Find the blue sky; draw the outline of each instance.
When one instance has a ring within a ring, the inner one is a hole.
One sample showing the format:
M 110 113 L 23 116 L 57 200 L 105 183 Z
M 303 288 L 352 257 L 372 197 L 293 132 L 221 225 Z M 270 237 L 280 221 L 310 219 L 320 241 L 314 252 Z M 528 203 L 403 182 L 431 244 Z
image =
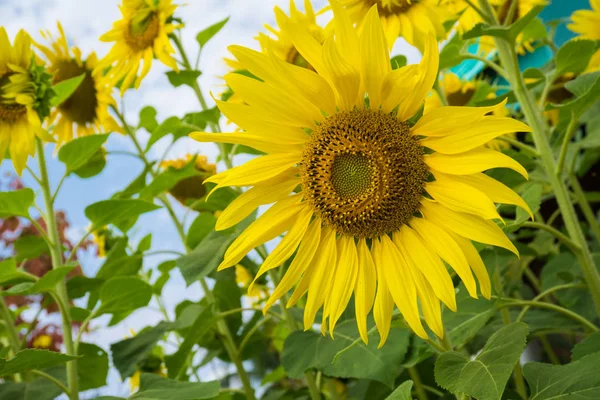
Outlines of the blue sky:
M 223 59 L 227 54 L 226 47 L 231 44 L 240 44 L 257 49 L 257 44 L 252 38 L 260 31 L 264 31 L 263 24 L 274 24 L 273 7 L 278 5 L 285 10 L 290 9 L 288 0 L 187 0 L 175 13 L 185 21 L 186 27 L 183 31 L 183 41 L 190 58 L 194 59 L 197 48 L 195 37 L 198 31 L 228 16 L 230 20 L 226 26 L 203 50 L 200 67 L 203 73 L 199 81 L 207 98 L 208 91 L 222 91 L 220 76 L 227 72 Z M 0 0 L 0 25 L 6 28 L 11 38 L 23 27 L 37 40 L 42 40 L 38 33 L 40 29 L 49 29 L 56 33 L 56 21 L 61 21 L 70 42 L 80 47 L 84 55 L 94 50 L 101 58 L 111 46 L 98 40 L 99 35 L 110 29 L 112 22 L 120 17 L 117 0 Z M 136 159 L 110 154 L 108 162 L 103 172 L 94 178 L 83 180 L 73 176 L 66 180 L 57 199 L 57 209 L 66 210 L 71 227 L 68 234 L 76 242 L 82 235 L 89 223 L 84 214 L 85 207 L 91 203 L 106 199 L 126 185 L 141 172 L 142 164 Z M 137 92 L 129 91 L 123 99 L 126 117 L 131 125 L 137 124 L 139 110 L 146 105 L 155 106 L 160 120 L 173 115 L 182 117 L 186 112 L 198 111 L 198 101 L 188 87 L 172 88 L 164 74 L 168 69 L 155 60 L 152 70 Z M 131 233 L 134 242 L 149 233 L 153 233 L 153 250 L 173 249 L 181 250 L 182 246 L 166 211 L 158 210 L 141 217 Z M 150 308 L 139 310 L 115 327 L 102 329 L 86 336 L 85 340 L 96 343 L 108 351 L 110 344 L 128 336 L 131 329 L 138 331 L 145 326 L 157 323 L 162 317 L 151 304 Z M 163 298 L 167 309 L 172 312 L 175 305 L 185 299 L 199 299 L 202 294 L 199 283 L 186 288 L 182 278 L 175 272 L 163 291 Z M 172 158 L 195 152 L 207 155 L 212 162 L 216 159 L 217 151 L 216 145 L 199 143 L 183 138 L 169 151 Z M 48 145 L 49 172 L 53 185 L 57 184 L 65 169 L 54 155 L 52 146 Z M 109 386 L 102 394 L 126 395 L 129 389 L 112 369 L 109 378 Z M 135 151 L 128 138 L 113 133 L 108 141 L 107 149 Z M 91 253 L 82 255 L 83 268 L 86 274 L 93 275 L 101 263 Z M 154 146 L 150 158 L 159 158 L 170 142 L 166 137 Z M 419 57 L 418 53 L 401 42 L 398 46 L 414 63 Z M 157 265 L 161 260 L 157 257 L 145 259 L 145 269 Z M 22 179 L 27 186 L 36 187 L 32 177 L 25 172 Z M 3 162 L 0 172 L 11 171 L 10 162 Z M 325 0 L 316 0 L 312 2 L 316 9 L 324 5 Z M 100 318 L 94 326 L 101 326 L 108 321 Z M 144 132 L 138 136 L 143 143 L 148 139 Z

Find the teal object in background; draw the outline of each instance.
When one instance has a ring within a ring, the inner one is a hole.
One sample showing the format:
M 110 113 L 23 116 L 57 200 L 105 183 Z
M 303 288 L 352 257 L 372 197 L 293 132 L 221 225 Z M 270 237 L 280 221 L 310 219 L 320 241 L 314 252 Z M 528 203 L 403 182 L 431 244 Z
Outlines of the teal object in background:
M 580 9 L 592 9 L 588 0 L 552 0 L 550 4 L 541 12 L 539 16 L 545 23 L 551 21 L 565 18 L 569 18 L 574 11 Z M 533 53 L 529 53 L 519 57 L 519 62 L 521 70 L 523 71 L 529 68 L 540 68 L 552 58 L 552 51 L 548 46 L 544 46 L 537 49 Z M 460 64 L 449 69 L 464 80 L 471 80 L 484 69 L 484 63 L 474 60 L 465 60 Z M 556 30 L 555 39 L 555 44 L 559 46 L 574 37 L 574 33 L 567 29 L 567 23 L 561 23 Z M 468 50 L 470 53 L 475 54 L 477 49 L 477 45 L 471 45 Z

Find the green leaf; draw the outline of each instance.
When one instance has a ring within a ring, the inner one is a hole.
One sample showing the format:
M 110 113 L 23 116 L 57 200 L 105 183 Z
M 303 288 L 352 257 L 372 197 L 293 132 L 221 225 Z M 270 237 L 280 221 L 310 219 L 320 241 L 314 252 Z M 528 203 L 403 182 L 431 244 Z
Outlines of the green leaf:
M 181 169 L 169 168 L 155 177 L 149 185 L 140 191 L 140 198 L 151 199 L 169 190 L 182 180 L 195 176 L 200 175 L 200 173 L 195 166 L 195 158 Z
M 116 240 L 106 257 L 105 261 L 96 275 L 96 277 L 106 280 L 107 279 L 118 276 L 127 276 L 136 275 L 142 266 L 143 258 L 140 254 L 129 255 L 126 250 L 128 246 L 128 241 L 126 237 L 124 237 Z
M 17 265 L 14 258 L 10 258 L 5 260 L 0 261 L 0 284 L 8 286 L 7 284 L 14 284 L 25 281 L 34 281 L 35 278 L 17 269 Z
M 522 32 L 526 30 L 535 20 L 538 14 L 542 12 L 546 5 L 539 5 L 533 8 L 525 15 L 517 19 L 510 27 L 510 34 L 514 41 L 516 40 L 518 35 Z
M 412 400 L 411 392 L 413 384 L 413 380 L 409 380 L 404 382 L 393 391 L 385 400 Z
M 152 133 L 158 126 L 158 123 L 156 119 L 157 112 L 155 108 L 151 106 L 146 106 L 140 111 L 139 118 L 139 127 L 144 128 L 148 133 Z
M 169 81 L 174 87 L 178 87 L 182 85 L 187 85 L 193 87 L 196 82 L 197 78 L 201 75 L 201 71 L 193 70 L 182 70 L 178 72 L 176 71 L 170 71 L 166 73 Z
M 98 289 L 102 286 L 105 281 L 104 279 L 95 278 L 91 278 L 84 276 L 78 275 L 71 278 L 67 281 L 67 289 L 68 295 L 70 299 L 74 299 L 83 297 L 89 292 L 94 291 Z
M 393 70 L 401 68 L 407 65 L 407 60 L 406 56 L 402 55 L 397 55 L 393 57 L 392 57 L 390 61 Z
M 102 172 L 107 163 L 106 156 L 106 150 L 101 146 L 88 160 L 85 164 L 73 171 L 75 174 L 81 178 L 89 178 L 97 175 Z
M 435 379 L 440 386 L 454 393 L 464 393 L 479 400 L 500 400 L 507 382 L 525 346 L 528 332 L 526 324 L 518 322 L 508 325 L 497 331 L 487 342 L 482 351 L 475 359 L 471 360 L 466 355 L 453 351 L 444 353 L 439 356 L 435 365 Z
M 75 268 L 71 266 L 63 266 L 51 270 L 34 283 L 25 283 L 14 286 L 4 292 L 5 294 L 14 295 L 28 295 L 48 292 L 54 289 L 59 282 L 64 280 L 69 273 Z
M 170 400 L 174 399 L 181 400 L 196 400 L 213 398 L 219 394 L 220 386 L 217 381 L 201 382 L 184 382 L 168 379 L 155 374 L 146 373 L 142 373 L 140 380 L 140 389 L 137 393 L 130 397 L 131 400 Z
M 507 40 L 511 39 L 510 33 L 510 29 L 508 27 L 498 26 L 491 26 L 487 24 L 483 23 L 479 23 L 470 30 L 466 32 L 462 35 L 462 40 L 472 39 L 483 36 L 490 36 L 503 38 Z
M 528 205 L 534 214 L 538 212 L 540 208 L 541 202 L 542 189 L 543 189 L 541 184 L 530 184 L 522 195 L 522 197 Z M 515 224 L 520 224 L 526 221 L 530 218 L 529 214 L 524 210 L 517 206 L 516 213 Z
M 208 109 L 198 112 L 189 113 L 184 116 L 183 122 L 194 126 L 195 130 L 205 129 L 208 124 L 218 124 L 220 117 L 220 110 L 216 107 Z
M 53 107 L 57 106 L 61 104 L 69 98 L 78 88 L 83 81 L 86 75 L 86 73 L 81 74 L 81 75 L 68 79 L 62 81 L 53 86 L 53 88 L 55 95 L 50 102 Z
M 13 216 L 19 216 L 27 218 L 29 215 L 28 209 L 33 205 L 34 199 L 34 193 L 32 189 L 26 188 L 7 192 L 0 192 L 0 218 L 5 218 Z
M 71 307 L 69 311 L 70 311 L 70 314 L 72 321 L 78 322 L 82 322 L 87 318 L 88 318 L 91 313 L 89 310 L 83 308 L 77 307 Z
M 152 296 L 152 287 L 141 279 L 136 277 L 117 277 L 108 280 L 102 287 L 100 291 L 100 296 L 101 306 L 97 314 L 108 313 L 116 313 L 130 311 L 146 306 L 149 303 Z
M 58 159 L 65 164 L 67 174 L 75 171 L 87 164 L 94 155 L 106 141 L 109 135 L 107 134 L 99 134 L 80 137 L 72 140 L 63 145 L 58 152 Z
M 443 321 L 450 339 L 454 346 L 459 346 L 465 343 L 477 333 L 487 323 L 494 313 L 494 308 L 492 302 L 483 298 L 477 299 L 471 298 L 463 284 L 456 297 L 457 305 L 457 312 L 453 312 L 449 309 L 445 309 L 443 315 Z
M 77 370 L 79 382 L 79 390 L 87 390 L 101 387 L 106 385 L 106 380 L 109 368 L 109 359 L 106 351 L 94 344 L 83 342 L 79 344 L 78 353 L 81 357 L 77 362 Z
M 596 46 L 595 42 L 590 40 L 572 39 L 561 46 L 556 55 L 556 69 L 554 73 L 554 77 L 559 77 L 566 73 L 580 74 L 586 68 L 591 58 L 595 51 Z
M 149 139 L 146 146 L 146 151 L 155 143 L 167 135 L 176 132 L 180 126 L 181 122 L 179 118 L 173 116 L 166 119 L 152 131 Z
M 584 357 L 567 365 L 553 365 L 534 362 L 527 363 L 523 368 L 523 374 L 528 383 L 531 390 L 530 400 L 546 400 L 589 399 L 600 398 L 600 375 L 598 372 L 600 353 L 594 353 Z
M 565 84 L 565 87 L 576 96 L 573 100 L 559 105 L 553 104 L 548 108 L 557 108 L 575 113 L 575 116 L 580 116 L 595 103 L 600 99 L 600 71 L 596 71 L 596 72 L 584 74 Z
M 53 366 L 63 364 L 71 360 L 76 358 L 76 357 L 46 350 L 26 349 L 16 353 L 15 356 L 8 360 L 0 359 L 0 376 L 10 375 L 27 371 L 34 369 L 42 369 Z
M 100 227 L 112 223 L 121 229 L 125 227 L 125 223 L 133 218 L 136 218 L 140 215 L 160 208 L 159 206 L 147 201 L 136 199 L 113 199 L 101 201 L 90 205 L 85 209 L 85 215 L 92 223 L 94 227 Z
M 0 399 L 15 400 L 54 400 L 63 392 L 52 382 L 45 378 L 38 378 L 31 381 L 18 383 L 9 381 L 6 381 L 0 385 Z
M 600 115 L 597 115 L 587 122 L 586 127 L 586 137 L 577 144 L 584 149 L 596 148 L 600 148 Z
M 196 248 L 201 241 L 212 231 L 213 231 L 216 223 L 216 218 L 213 214 L 209 213 L 200 213 L 197 217 L 193 222 L 188 231 L 186 238 L 186 246 L 189 248 Z
M 137 364 L 143 360 L 151 353 L 158 342 L 162 337 L 170 328 L 170 324 L 162 322 L 155 327 L 147 329 L 132 337 L 115 343 L 111 344 L 111 348 L 112 360 L 115 367 L 119 372 L 123 380 L 135 373 Z
M 41 236 L 33 235 L 26 235 L 28 236 L 23 236 L 17 239 L 14 244 L 14 248 L 16 253 L 16 260 L 19 262 L 26 260 L 30 260 L 35 259 L 39 257 L 43 254 L 49 254 L 48 246 L 45 240 Z
M 205 277 L 214 271 L 223 260 L 225 252 L 229 246 L 235 239 L 237 235 L 231 232 L 211 231 L 204 238 L 190 253 L 177 259 L 177 264 L 188 286 L 194 282 Z
M 290 377 L 298 379 L 302 377 L 305 371 L 311 368 L 315 368 L 330 376 L 345 378 L 355 378 L 376 380 L 392 388 L 397 374 L 397 367 L 403 360 L 409 345 L 410 332 L 406 329 L 392 328 L 385 346 L 382 350 L 378 350 L 378 337 L 374 336 L 370 338 L 368 346 L 360 341 L 339 355 L 334 359 L 337 353 L 353 344 L 359 337 L 355 319 L 350 319 L 337 325 L 334 336 L 335 340 L 312 331 L 296 331 L 289 335 L 285 341 L 281 361 Z
M 201 49 L 205 46 L 207 42 L 219 32 L 229 20 L 229 17 L 228 17 L 208 27 L 201 31 L 196 35 L 196 39 Z
M 587 337 L 581 342 L 575 345 L 572 351 L 572 360 L 577 361 L 582 359 L 586 356 L 591 354 L 596 353 L 600 356 L 600 331 L 597 331 Z
M 137 254 L 142 254 L 150 249 L 152 245 L 152 234 L 148 234 L 142 238 L 138 244 L 136 251 Z

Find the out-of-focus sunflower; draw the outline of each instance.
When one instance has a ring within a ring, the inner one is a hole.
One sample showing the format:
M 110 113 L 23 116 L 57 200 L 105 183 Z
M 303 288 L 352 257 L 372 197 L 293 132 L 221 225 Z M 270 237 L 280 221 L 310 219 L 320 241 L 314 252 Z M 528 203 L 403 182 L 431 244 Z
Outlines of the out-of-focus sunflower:
M 456 106 L 460 107 L 473 105 L 472 101 L 477 93 L 481 90 L 488 92 L 485 98 L 492 99 L 496 97 L 495 93 L 485 89 L 483 81 L 474 80 L 470 81 L 461 80 L 457 75 L 450 72 L 444 74 L 442 79 L 439 80 L 439 84 L 444 94 L 446 100 L 449 106 Z M 425 101 L 424 114 L 428 114 L 431 110 L 444 106 L 440 97 L 437 91 L 432 90 Z M 500 151 L 511 147 L 507 142 L 500 139 L 494 139 L 485 144 L 486 147 Z M 505 117 L 510 115 L 506 107 L 496 107 L 492 113 L 493 115 Z M 511 138 L 515 138 L 515 132 L 511 132 L 503 136 Z
M 107 74 L 113 84 L 122 79 L 120 92 L 122 96 L 133 82 L 135 89 L 139 88 L 141 82 L 150 70 L 153 58 L 157 58 L 171 69 L 178 71 L 178 66 L 172 55 L 175 51 L 170 42 L 168 35 L 181 26 L 169 22 L 177 6 L 172 4 L 172 0 L 123 0 L 121 7 L 122 19 L 114 23 L 112 29 L 100 37 L 100 41 L 111 42 L 116 42 L 108 54 L 100 62 L 98 68 L 103 69 L 111 67 Z M 140 64 L 143 64 L 139 75 Z
M 254 305 L 258 303 L 269 297 L 269 291 L 267 287 L 263 285 L 259 284 L 251 285 L 253 281 L 254 277 L 246 268 L 239 264 L 235 266 L 236 282 L 241 288 L 247 289 L 247 295 Z
M 42 36 L 51 42 L 49 47 L 38 44 L 35 45 L 44 55 L 49 63 L 48 71 L 53 74 L 53 81 L 56 83 L 85 74 L 84 79 L 74 93 L 51 113 L 49 122 L 55 124 L 54 131 L 57 135 L 59 145 L 81 136 L 104 132 L 120 132 L 120 127 L 109 113 L 108 108 L 116 103 L 111 94 L 111 87 L 98 69 L 94 70 L 98 63 L 96 54 L 92 51 L 87 58 L 83 59 L 80 49 L 69 45 L 61 23 L 57 23 L 59 37 L 55 39 L 50 31 L 41 32 Z
M 96 244 L 97 252 L 97 256 L 101 258 L 106 257 L 107 253 L 112 249 L 115 243 L 118 238 L 114 234 L 107 226 L 98 229 L 93 232 L 92 242 Z
M 389 47 L 393 46 L 397 38 L 401 36 L 409 43 L 423 51 L 425 44 L 425 38 L 432 34 L 439 40 L 446 38 L 446 32 L 443 23 L 453 17 L 448 8 L 438 4 L 438 0 L 341 0 L 342 5 L 347 9 L 350 16 L 355 23 L 362 26 L 370 9 L 376 4 Z
M 576 10 L 571 16 L 571 23 L 567 27 L 572 31 L 579 34 L 581 38 L 592 40 L 600 40 L 600 0 L 590 0 L 590 4 L 593 10 Z M 597 50 L 591 59 L 584 73 L 592 72 L 600 70 L 600 50 Z
M 207 191 L 203 182 L 209 177 L 216 173 L 216 165 L 209 163 L 207 157 L 200 155 L 188 155 L 182 158 L 164 161 L 160 164 L 164 171 L 170 168 L 178 170 L 191 166 L 198 173 L 181 180 L 170 189 L 169 193 L 183 205 L 187 205 L 190 201 L 194 201 L 202 198 L 206 195 Z M 193 162 L 193 166 L 189 165 Z
M 35 107 L 39 99 L 38 89 L 40 82 L 36 82 L 36 78 L 32 73 L 38 73 L 40 78 L 44 79 L 43 73 L 36 65 L 31 47 L 31 37 L 23 30 L 18 32 L 12 45 L 4 27 L 0 27 L 0 160 L 8 152 L 16 171 L 20 175 L 25 167 L 29 156 L 33 156 L 35 152 L 35 135 L 42 139 L 47 139 L 48 135 L 41 126 L 41 121 Z
M 162 357 L 155 354 L 151 354 L 137 364 L 137 368 L 133 375 L 129 379 L 130 389 L 131 393 L 132 393 L 138 390 L 140 386 L 140 379 L 142 373 L 150 373 L 158 375 L 163 377 L 167 377 L 167 371 L 164 365 Z
M 255 280 L 295 255 L 286 273 L 266 303 L 265 310 L 296 285 L 288 306 L 307 293 L 303 327 L 311 328 L 319 309 L 323 308 L 322 329 L 332 331 L 354 292 L 358 328 L 363 341 L 367 341 L 367 316 L 372 308 L 383 345 L 388 335 L 395 303 L 416 335 L 427 337 L 419 312 L 419 303 L 425 321 L 435 334 L 443 336 L 440 301 L 456 311 L 454 286 L 442 259 L 454 269 L 472 296 L 477 297 L 476 275 L 482 295 L 491 297 L 490 278 L 472 241 L 503 247 L 517 254 L 515 247 L 493 220 L 500 220 L 494 203 L 516 204 L 529 211 L 525 202 L 513 191 L 482 172 L 492 168 L 507 167 L 527 176 L 526 169 L 505 154 L 483 147 L 487 142 L 505 133 L 531 130 L 523 123 L 509 118 L 488 115 L 498 107 L 440 107 L 414 121 L 437 77 L 439 58 L 436 37 L 427 34 L 422 62 L 391 71 L 388 47 L 376 5 L 372 7 L 359 30 L 354 27 L 348 13 L 336 1 L 332 0 L 335 34 L 319 44 L 304 27 L 292 23 L 288 26 L 292 42 L 317 73 L 285 62 L 278 58 L 238 46 L 229 47 L 240 63 L 260 80 L 234 73 L 224 76 L 227 83 L 243 98 L 244 104 L 217 103 L 222 112 L 245 131 L 233 133 L 191 133 L 192 138 L 202 142 L 221 142 L 248 145 L 268 154 L 207 179 L 218 187 L 249 186 L 218 218 L 218 230 L 234 226 L 261 205 L 273 204 L 230 245 L 218 270 L 237 265 L 250 250 L 287 232 L 258 270 Z

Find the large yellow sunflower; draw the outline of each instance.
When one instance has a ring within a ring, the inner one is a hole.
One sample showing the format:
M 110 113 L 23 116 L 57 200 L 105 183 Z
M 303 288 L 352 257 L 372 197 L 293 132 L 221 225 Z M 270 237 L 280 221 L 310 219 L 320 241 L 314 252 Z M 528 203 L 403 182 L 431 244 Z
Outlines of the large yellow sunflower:
M 260 80 L 234 73 L 224 76 L 228 83 L 244 100 L 245 104 L 217 103 L 223 113 L 246 131 L 234 133 L 194 133 L 190 136 L 201 142 L 222 142 L 249 145 L 268 154 L 207 179 L 218 186 L 251 186 L 228 206 L 218 218 L 216 229 L 226 229 L 241 221 L 260 205 L 275 203 L 243 232 L 228 249 L 219 270 L 236 265 L 252 249 L 284 233 L 283 239 L 261 265 L 255 279 L 294 256 L 283 278 L 264 307 L 268 308 L 297 284 L 288 306 L 308 292 L 304 316 L 304 328 L 311 328 L 318 310 L 323 307 L 322 330 L 328 327 L 331 333 L 353 294 L 361 339 L 367 341 L 367 316 L 372 308 L 383 345 L 389 333 L 394 303 L 417 335 L 427 337 L 419 313 L 419 305 L 426 323 L 437 336 L 443 336 L 440 301 L 453 310 L 457 310 L 452 279 L 442 260 L 451 265 L 473 297 L 477 297 L 476 275 L 481 293 L 488 299 L 491 294 L 490 280 L 484 265 L 471 241 L 504 247 L 517 254 L 515 247 L 493 220 L 500 220 L 494 202 L 499 202 L 528 207 L 516 193 L 482 172 L 492 168 L 511 168 L 527 177 L 524 167 L 506 155 L 483 147 L 485 143 L 506 132 L 530 130 L 523 122 L 488 114 L 498 107 L 442 107 L 427 113 L 414 124 L 410 120 L 418 113 L 437 76 L 439 56 L 435 36 L 427 35 L 422 63 L 391 70 L 387 43 L 377 7 L 371 8 L 360 30 L 355 29 L 346 11 L 333 0 L 335 36 L 327 37 L 322 45 L 298 24 L 289 24 L 291 41 L 316 72 L 283 62 L 276 57 L 235 45 L 229 48 L 241 64 Z
M 109 113 L 108 108 L 116 103 L 111 94 L 111 87 L 96 67 L 98 62 L 96 55 L 93 51 L 84 61 L 79 47 L 69 47 L 65 33 L 60 23 L 56 23 L 60 36 L 56 40 L 49 31 L 41 32 L 42 36 L 51 42 L 50 47 L 35 44 L 45 56 L 49 63 L 48 70 L 54 76 L 53 81 L 56 83 L 85 74 L 83 81 L 74 93 L 51 113 L 49 122 L 55 124 L 54 131 L 57 135 L 59 145 L 81 136 L 104 132 L 120 132 L 120 127 Z
M 600 40 L 600 0 L 590 0 L 590 4 L 593 10 L 578 10 L 573 13 L 571 17 L 572 22 L 568 26 L 569 29 L 574 32 L 579 34 L 581 38 L 592 40 Z M 600 51 L 598 49 L 592 57 L 584 73 L 596 71 L 600 69 Z
M 446 33 L 443 23 L 453 17 L 446 7 L 439 5 L 439 0 L 340 0 L 348 11 L 352 20 L 360 26 L 363 24 L 370 9 L 376 4 L 380 16 L 387 41 L 390 48 L 394 45 L 396 39 L 401 36 L 412 45 L 423 51 L 425 44 L 425 39 L 430 34 L 434 34 L 438 40 L 445 39 Z
M 35 136 L 45 139 L 45 132 L 42 128 L 40 119 L 34 107 L 37 100 L 36 95 L 36 86 L 30 72 L 30 68 L 34 62 L 34 55 L 31 49 L 31 38 L 24 30 L 20 30 L 12 46 L 4 27 L 0 27 L 0 155 L 2 159 L 8 150 L 16 172 L 20 175 L 25 167 L 29 156 L 33 156 L 35 152 Z
M 122 19 L 114 23 L 112 29 L 100 37 L 100 41 L 111 42 L 116 42 L 108 54 L 101 61 L 98 67 L 102 69 L 111 66 L 108 75 L 114 84 L 124 78 L 121 84 L 121 96 L 134 83 L 136 90 L 150 69 L 153 58 L 157 58 L 167 66 L 174 70 L 178 71 L 178 66 L 172 55 L 175 51 L 169 40 L 168 35 L 180 26 L 167 22 L 173 14 L 177 6 L 172 4 L 172 0 L 123 0 L 121 8 Z M 137 75 L 141 64 L 143 64 L 140 75 Z

